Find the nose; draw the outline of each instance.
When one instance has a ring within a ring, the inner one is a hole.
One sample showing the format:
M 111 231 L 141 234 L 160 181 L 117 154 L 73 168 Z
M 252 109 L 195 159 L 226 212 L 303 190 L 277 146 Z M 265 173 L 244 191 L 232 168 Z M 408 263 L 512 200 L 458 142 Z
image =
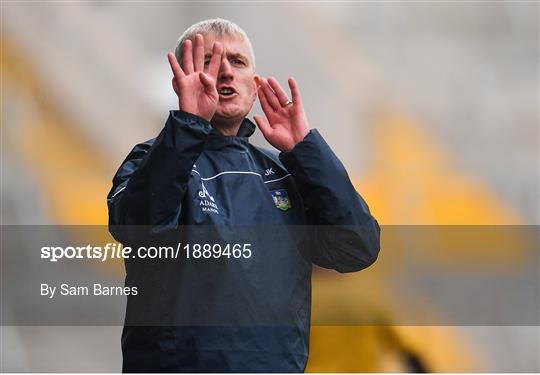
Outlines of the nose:
M 226 57 L 224 57 L 221 62 L 220 69 L 218 75 L 218 79 L 221 81 L 228 81 L 233 80 L 234 77 L 233 72 L 231 65 L 229 61 Z

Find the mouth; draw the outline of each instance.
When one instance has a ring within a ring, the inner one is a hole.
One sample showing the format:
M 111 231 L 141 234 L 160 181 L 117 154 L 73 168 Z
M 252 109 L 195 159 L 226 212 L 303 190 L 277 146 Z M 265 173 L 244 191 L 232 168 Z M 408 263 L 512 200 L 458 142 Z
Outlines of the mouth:
M 233 98 L 239 94 L 237 92 L 233 87 L 229 86 L 223 86 L 217 89 L 219 95 L 219 99 L 222 100 L 228 100 Z

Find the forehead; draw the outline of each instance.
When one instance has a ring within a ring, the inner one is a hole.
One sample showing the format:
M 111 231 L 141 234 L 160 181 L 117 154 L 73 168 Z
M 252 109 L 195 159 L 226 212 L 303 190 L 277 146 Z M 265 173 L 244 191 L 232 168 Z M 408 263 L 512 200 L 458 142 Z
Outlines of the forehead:
M 209 33 L 204 35 L 204 45 L 205 53 L 211 53 L 214 42 L 218 42 L 222 43 L 225 53 L 230 54 L 240 54 L 250 59 L 250 52 L 249 45 L 247 41 L 242 35 L 238 34 L 233 34 L 217 35 L 213 33 Z

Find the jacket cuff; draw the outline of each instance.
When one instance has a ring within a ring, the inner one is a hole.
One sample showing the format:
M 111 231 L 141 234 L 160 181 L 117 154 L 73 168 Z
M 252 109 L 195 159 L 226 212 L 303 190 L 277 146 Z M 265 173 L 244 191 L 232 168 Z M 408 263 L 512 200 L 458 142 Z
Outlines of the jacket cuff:
M 209 133 L 213 128 L 210 122 L 203 118 L 197 115 L 181 110 L 169 110 L 169 117 L 176 122 L 186 125 L 201 125 L 205 131 L 205 133 Z
M 316 129 L 310 129 L 306 136 L 304 137 L 302 141 L 298 142 L 291 150 L 283 152 L 283 151 L 279 153 L 279 157 L 282 161 L 289 158 L 296 152 L 304 147 L 302 144 L 305 142 L 308 142 L 313 141 L 314 136 L 317 135 L 320 137 L 320 135 Z
M 315 171 L 322 167 L 323 162 L 328 156 L 333 154 L 329 147 L 320 134 L 317 129 L 311 129 L 302 141 L 296 144 L 294 148 L 287 152 L 280 152 L 279 158 L 286 168 L 300 185 L 305 185 L 311 183 L 310 172 Z

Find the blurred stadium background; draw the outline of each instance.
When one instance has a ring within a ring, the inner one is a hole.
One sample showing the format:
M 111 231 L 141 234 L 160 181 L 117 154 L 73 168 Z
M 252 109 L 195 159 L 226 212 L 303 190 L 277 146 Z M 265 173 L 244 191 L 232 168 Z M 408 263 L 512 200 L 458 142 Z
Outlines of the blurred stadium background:
M 169 110 L 177 107 L 166 56 L 183 30 L 201 19 L 220 17 L 233 20 L 246 30 L 255 48 L 258 74 L 275 76 L 283 83 L 290 74 L 298 78 L 312 127 L 318 128 L 345 164 L 358 189 L 382 225 L 539 225 L 539 57 L 538 2 L 345 2 L 341 3 L 135 2 L 2 2 L 2 6 L 2 223 L 20 225 L 43 224 L 107 224 L 106 198 L 114 172 L 134 144 L 154 137 L 161 128 Z M 313 326 L 308 371 L 325 372 L 417 371 L 446 372 L 538 372 L 539 326 L 391 325 L 367 326 Z M 121 371 L 120 327 L 38 327 L 2 326 L 2 372 Z M 314 276 L 314 314 L 342 309 L 397 321 L 401 308 L 387 309 L 383 301 L 399 300 L 400 289 L 389 280 L 399 265 L 382 263 L 353 276 L 317 270 Z M 467 262 L 463 251 L 452 249 L 445 257 L 428 259 L 423 266 L 432 270 L 451 270 Z M 499 275 L 529 267 L 529 259 L 514 259 L 507 252 L 489 261 Z M 266 142 L 258 132 L 254 142 L 263 146 Z M 437 311 L 437 307 L 426 304 L 425 309 Z

